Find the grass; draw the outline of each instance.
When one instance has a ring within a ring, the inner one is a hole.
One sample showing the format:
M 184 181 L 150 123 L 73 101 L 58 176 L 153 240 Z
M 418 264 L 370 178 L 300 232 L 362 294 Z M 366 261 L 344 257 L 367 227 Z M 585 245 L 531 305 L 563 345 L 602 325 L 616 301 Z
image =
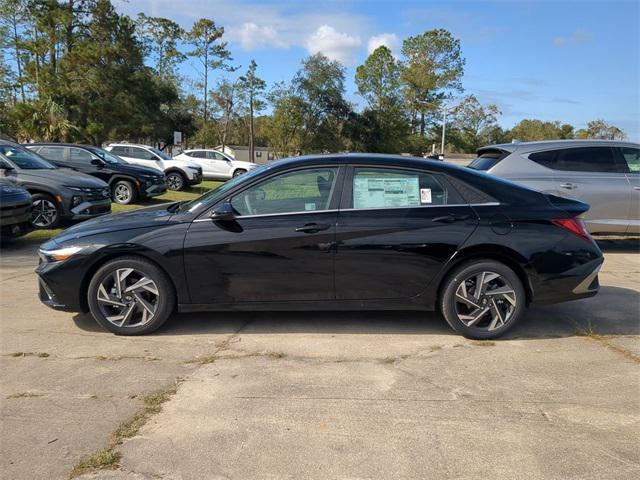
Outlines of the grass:
M 89 472 L 104 469 L 113 469 L 118 468 L 121 454 L 114 449 L 126 438 L 130 438 L 136 435 L 142 426 L 147 423 L 151 416 L 160 412 L 162 408 L 162 404 L 166 402 L 176 393 L 179 380 L 175 385 L 149 394 L 144 397 L 142 408 L 135 413 L 130 419 L 120 425 L 113 434 L 109 445 L 107 448 L 83 458 L 73 469 L 70 474 L 70 479 Z
M 192 200 L 223 183 L 218 181 L 203 181 L 202 183 L 184 191 L 168 191 L 164 194 L 160 196 L 151 198 L 135 204 L 123 205 L 112 203 L 112 213 L 116 214 L 134 210 L 148 206 L 171 202 Z M 23 237 L 24 240 L 36 243 L 42 243 L 48 240 L 63 231 L 63 227 L 49 230 L 36 230 Z

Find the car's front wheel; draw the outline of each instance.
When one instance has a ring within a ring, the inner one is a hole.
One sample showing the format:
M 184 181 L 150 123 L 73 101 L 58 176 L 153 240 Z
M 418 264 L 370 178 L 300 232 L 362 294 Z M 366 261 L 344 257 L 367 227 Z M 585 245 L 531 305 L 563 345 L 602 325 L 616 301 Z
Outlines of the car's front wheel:
M 445 319 L 452 328 L 467 338 L 478 339 L 492 339 L 503 335 L 520 320 L 526 309 L 526 297 L 524 288 L 517 274 L 505 264 L 492 260 L 475 260 L 461 265 L 445 278 L 440 299 L 440 309 Z
M 93 275 L 88 290 L 88 304 L 93 317 L 104 328 L 118 335 L 140 335 L 152 332 L 158 328 L 170 317 L 175 305 L 175 295 L 173 287 L 168 277 L 160 268 L 145 259 L 136 257 L 124 257 L 107 262 Z
M 170 172 L 166 177 L 167 189 L 174 191 L 179 191 L 184 189 L 187 183 L 185 177 L 181 173 L 177 172 Z
M 119 204 L 127 205 L 131 203 L 135 200 L 136 194 L 135 188 L 131 182 L 124 180 L 119 180 L 113 185 L 112 190 L 112 197 L 113 201 Z
M 38 229 L 49 229 L 57 227 L 59 225 L 61 218 L 61 211 L 55 199 L 49 195 L 40 193 L 32 194 L 32 226 Z
M 247 172 L 247 170 L 243 169 L 236 169 L 233 173 L 233 177 L 236 177 L 241 175 Z

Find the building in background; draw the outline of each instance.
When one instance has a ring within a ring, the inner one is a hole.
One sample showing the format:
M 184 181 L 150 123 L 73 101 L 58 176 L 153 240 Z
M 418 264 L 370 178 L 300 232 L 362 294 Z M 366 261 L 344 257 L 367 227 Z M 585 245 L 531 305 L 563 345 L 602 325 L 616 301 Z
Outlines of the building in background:
M 233 157 L 235 159 L 239 161 L 244 161 L 253 162 L 259 164 L 263 164 L 272 161 L 276 158 L 274 151 L 268 147 L 260 147 L 258 146 L 254 147 L 254 159 L 249 158 L 250 155 L 249 150 L 249 146 L 227 145 L 223 146 L 219 144 L 215 149 Z

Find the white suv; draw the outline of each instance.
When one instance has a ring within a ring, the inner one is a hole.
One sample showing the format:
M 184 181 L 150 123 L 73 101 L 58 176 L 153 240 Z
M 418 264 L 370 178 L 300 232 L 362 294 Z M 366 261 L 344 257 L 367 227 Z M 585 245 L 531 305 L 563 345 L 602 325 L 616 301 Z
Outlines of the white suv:
M 173 159 L 163 152 L 150 146 L 137 144 L 121 143 L 112 143 L 105 147 L 106 150 L 120 157 L 129 163 L 154 168 L 165 173 L 166 177 L 167 188 L 171 190 L 182 190 L 188 186 L 192 186 L 202 182 L 202 167 L 192 161 L 187 161 L 180 159 Z
M 195 162 L 202 167 L 204 178 L 221 179 L 225 180 L 247 172 L 259 166 L 254 163 L 243 161 L 238 161 L 224 153 L 217 150 L 209 149 L 188 149 L 173 157 L 176 159 Z

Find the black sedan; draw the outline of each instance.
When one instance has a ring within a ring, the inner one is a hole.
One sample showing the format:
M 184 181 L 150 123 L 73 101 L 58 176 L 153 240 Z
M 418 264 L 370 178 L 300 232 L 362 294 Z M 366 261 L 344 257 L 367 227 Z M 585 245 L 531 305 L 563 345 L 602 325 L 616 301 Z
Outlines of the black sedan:
M 300 157 L 271 163 L 230 181 L 192 201 L 162 205 L 92 220 L 71 228 L 40 247 L 40 300 L 54 308 L 69 311 L 90 311 L 98 323 L 116 334 L 131 335 L 149 333 L 164 323 L 173 311 L 318 309 L 331 310 L 394 309 L 440 310 L 451 327 L 467 337 L 485 339 L 501 336 L 517 322 L 531 303 L 552 303 L 594 296 L 599 288 L 597 276 L 604 257 L 579 220 L 589 205 L 541 193 L 471 170 L 424 159 L 363 154 Z

